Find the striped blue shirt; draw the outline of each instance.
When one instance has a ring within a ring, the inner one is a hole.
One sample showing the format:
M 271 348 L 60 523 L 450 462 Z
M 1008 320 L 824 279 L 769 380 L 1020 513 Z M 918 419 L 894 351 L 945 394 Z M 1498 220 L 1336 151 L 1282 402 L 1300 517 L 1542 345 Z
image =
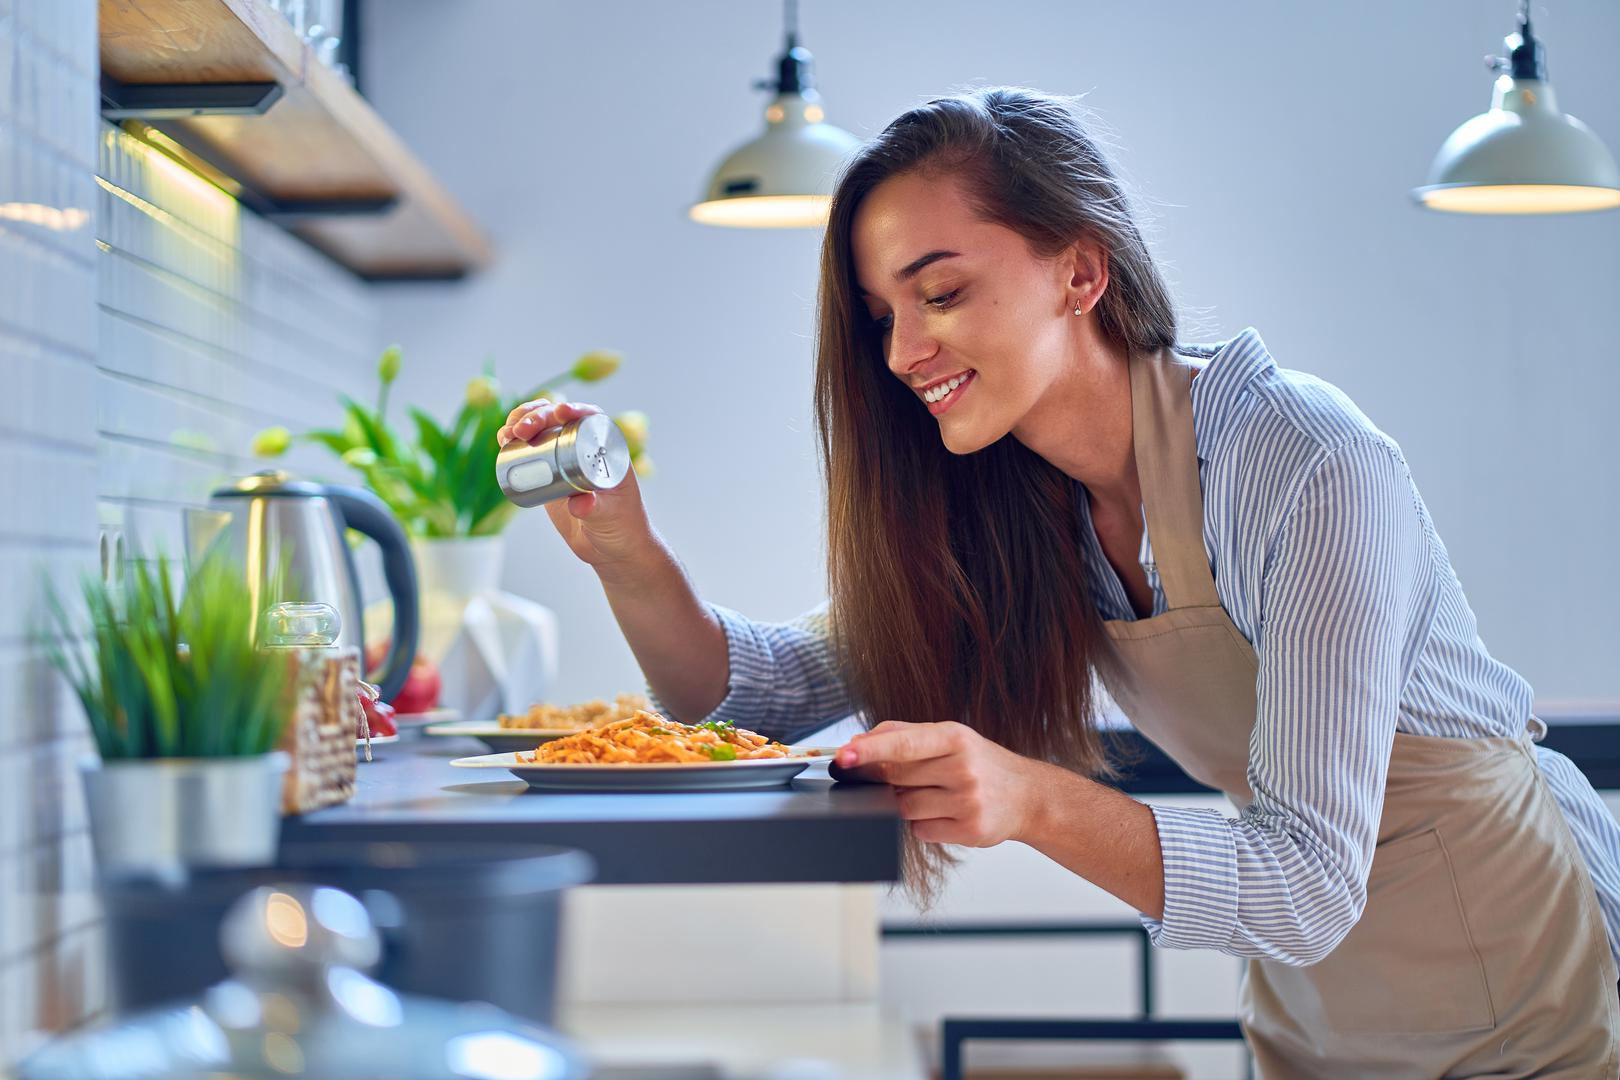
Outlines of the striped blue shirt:
M 1155 944 L 1305 964 L 1322 958 L 1349 932 L 1363 909 L 1394 732 L 1457 738 L 1521 735 L 1531 714 L 1532 688 L 1519 674 L 1491 657 L 1399 447 L 1335 387 L 1310 375 L 1277 367 L 1253 329 L 1221 345 L 1182 349 L 1202 371 L 1192 383 L 1192 407 L 1204 503 L 1204 540 L 1221 604 L 1258 655 L 1257 713 L 1247 775 L 1255 800 L 1235 819 L 1213 809 L 1153 806 L 1163 855 L 1166 893 L 1163 920 L 1143 919 Z M 825 604 L 787 623 L 761 623 L 712 604 L 729 642 L 730 677 L 727 695 L 712 715 L 789 742 L 857 711 L 832 652 Z M 1620 827 L 1582 774 L 1563 755 L 1537 747 L 1540 766 L 1588 864 L 1614 947 L 1620 942 Z M 1103 555 L 1082 498 L 1084 557 L 1100 613 L 1106 619 L 1135 619 L 1125 588 Z M 1154 594 L 1154 616 L 1168 610 L 1145 527 L 1139 559 Z

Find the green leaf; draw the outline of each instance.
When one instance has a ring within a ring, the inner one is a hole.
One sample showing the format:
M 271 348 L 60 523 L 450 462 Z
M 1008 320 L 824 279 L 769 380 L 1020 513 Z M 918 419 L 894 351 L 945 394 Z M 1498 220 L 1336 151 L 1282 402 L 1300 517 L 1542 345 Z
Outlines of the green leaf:
M 398 442 L 384 421 L 379 417 L 374 416 L 362 406 L 347 396 L 343 396 L 341 400 L 350 417 L 362 433 L 368 446 L 381 458 L 390 462 L 398 462 L 402 460 L 399 450 Z
M 278 740 L 287 714 L 283 697 L 290 675 L 285 657 L 261 652 L 254 641 L 255 600 L 239 570 L 216 555 L 206 557 L 185 581 L 184 595 L 177 599 L 173 586 L 173 564 L 161 555 L 154 563 L 134 553 L 127 562 L 123 586 L 111 586 L 88 574 L 81 581 L 82 598 L 89 617 L 89 660 L 69 649 L 79 635 L 54 590 L 47 593 L 51 622 L 47 658 L 73 685 L 104 759 L 143 757 L 214 756 L 264 752 Z M 269 595 L 284 595 L 285 574 L 277 572 L 268 588 Z
M 429 459 L 437 465 L 441 465 L 454 457 L 456 450 L 449 438 L 432 417 L 421 409 L 412 407 L 409 414 L 416 426 L 418 443 Z
M 510 521 L 519 507 L 503 498 L 502 501 L 475 519 L 469 532 L 470 536 L 489 536 L 498 535 Z
M 724 744 L 716 746 L 709 746 L 705 748 L 713 761 L 734 761 L 737 756 L 737 751 L 735 746 L 728 744 Z
M 341 432 L 322 429 L 309 432 L 304 434 L 300 437 L 322 444 L 340 457 L 356 446 L 347 435 Z

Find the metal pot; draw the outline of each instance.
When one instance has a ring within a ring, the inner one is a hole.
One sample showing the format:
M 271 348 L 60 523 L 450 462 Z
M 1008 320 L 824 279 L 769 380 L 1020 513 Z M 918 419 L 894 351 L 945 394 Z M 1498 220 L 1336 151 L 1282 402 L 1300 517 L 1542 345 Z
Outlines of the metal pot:
M 147 1080 L 230 1076 L 266 1080 L 294 1075 L 349 1080 L 583 1080 L 589 1070 L 584 1060 L 560 1036 L 488 1005 L 465 1004 L 399 992 L 364 973 L 376 964 L 381 946 L 365 909 L 352 895 L 330 887 L 285 882 L 253 889 L 233 905 L 218 936 L 232 976 L 190 999 L 60 1039 L 19 1064 L 23 1080 Z
M 176 880 L 193 867 L 245 867 L 270 865 L 275 859 L 280 834 L 282 783 L 291 759 L 284 751 L 240 757 L 113 760 L 86 757 L 79 762 L 89 810 L 90 828 L 100 873 L 109 880 L 136 875 Z

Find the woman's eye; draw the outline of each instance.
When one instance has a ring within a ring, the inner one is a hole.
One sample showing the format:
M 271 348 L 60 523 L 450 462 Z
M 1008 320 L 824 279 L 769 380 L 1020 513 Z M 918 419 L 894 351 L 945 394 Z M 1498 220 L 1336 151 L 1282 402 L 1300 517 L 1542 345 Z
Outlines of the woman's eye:
M 947 293 L 925 299 L 923 303 L 937 310 L 949 309 L 955 305 L 961 293 L 962 289 L 955 289 Z M 872 324 L 880 333 L 891 333 L 894 318 L 891 313 L 871 318 Z

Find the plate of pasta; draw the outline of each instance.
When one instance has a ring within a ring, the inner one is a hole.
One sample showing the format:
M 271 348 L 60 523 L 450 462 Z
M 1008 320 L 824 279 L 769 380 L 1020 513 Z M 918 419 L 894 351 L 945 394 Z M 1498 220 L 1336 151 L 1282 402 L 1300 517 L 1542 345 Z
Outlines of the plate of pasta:
M 576 733 L 577 729 L 523 729 L 505 728 L 493 723 L 466 720 L 430 725 L 422 730 L 424 735 L 436 738 L 473 738 L 484 744 L 489 750 L 497 753 L 532 750 L 540 743 Z
M 611 703 L 600 699 L 569 705 L 537 703 L 518 713 L 499 715 L 496 721 L 462 721 L 432 724 L 424 729 L 424 734 L 435 737 L 468 737 L 476 739 L 496 753 L 532 750 L 540 743 L 652 711 L 651 702 L 643 695 L 620 693 Z
M 712 721 L 690 726 L 650 712 L 638 711 L 635 715 L 549 740 L 529 750 L 458 759 L 450 763 L 457 767 L 506 769 L 536 789 L 561 791 L 734 790 L 781 786 L 817 760 L 829 760 L 833 748 L 793 748 L 727 722 Z
M 611 703 L 600 699 L 569 705 L 537 703 L 518 713 L 499 715 L 496 721 L 460 721 L 452 723 L 436 723 L 424 729 L 424 734 L 435 737 L 470 737 L 479 740 L 496 753 L 534 749 L 539 743 L 632 717 L 642 712 L 652 712 L 651 702 L 643 695 L 620 693 Z

